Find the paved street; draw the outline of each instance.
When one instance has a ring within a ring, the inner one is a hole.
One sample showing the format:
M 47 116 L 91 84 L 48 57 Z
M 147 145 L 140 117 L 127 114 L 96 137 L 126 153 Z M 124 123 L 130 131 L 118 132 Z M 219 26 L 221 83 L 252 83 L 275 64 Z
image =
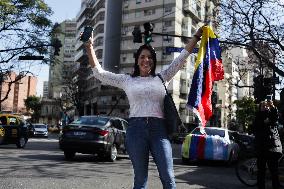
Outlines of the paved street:
M 36 139 L 30 139 L 25 149 L 18 149 L 13 145 L 0 146 L 0 178 L 1 182 L 0 189 L 78 189 L 130 189 L 132 186 L 132 168 L 128 157 L 124 156 L 114 163 L 100 161 L 90 155 L 84 155 L 78 154 L 73 161 L 69 162 L 64 160 L 63 153 L 58 148 L 58 139 L 42 139 L 38 138 Z M 240 183 L 235 176 L 233 167 L 227 167 L 221 164 L 208 165 L 204 164 L 200 165 L 182 165 L 179 155 L 180 145 L 174 145 L 174 157 L 176 181 L 178 189 L 198 188 L 223 189 L 238 189 L 247 188 Z M 156 169 L 152 160 L 149 167 L 149 189 L 161 189 L 162 187 Z

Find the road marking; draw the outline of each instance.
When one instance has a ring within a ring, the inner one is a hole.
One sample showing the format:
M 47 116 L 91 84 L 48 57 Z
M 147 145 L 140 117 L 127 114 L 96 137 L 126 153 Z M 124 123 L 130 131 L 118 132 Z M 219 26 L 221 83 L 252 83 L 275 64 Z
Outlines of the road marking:
M 50 138 L 29 138 L 29 142 L 58 142 L 58 139 Z

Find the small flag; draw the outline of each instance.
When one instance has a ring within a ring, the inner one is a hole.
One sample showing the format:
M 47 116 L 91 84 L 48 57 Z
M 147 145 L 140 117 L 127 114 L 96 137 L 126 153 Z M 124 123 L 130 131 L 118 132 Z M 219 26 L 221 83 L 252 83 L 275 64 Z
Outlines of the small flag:
M 221 57 L 221 49 L 219 45 L 219 41 L 213 31 L 209 26 L 204 26 L 203 29 L 201 43 L 198 53 L 194 68 L 194 73 L 190 90 L 188 98 L 187 107 L 193 110 L 193 111 L 197 116 L 201 122 L 203 128 L 212 115 L 212 108 L 211 99 L 213 83 L 215 81 L 222 80 L 224 77 L 224 72 Z

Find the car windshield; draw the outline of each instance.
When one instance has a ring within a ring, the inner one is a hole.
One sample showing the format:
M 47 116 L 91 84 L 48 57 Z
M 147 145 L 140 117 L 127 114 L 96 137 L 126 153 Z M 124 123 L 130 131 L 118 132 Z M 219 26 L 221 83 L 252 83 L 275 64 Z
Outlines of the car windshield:
M 221 137 L 225 137 L 225 131 L 224 130 L 214 129 L 209 129 L 205 128 L 205 131 L 207 135 L 213 136 L 217 135 Z
M 46 125 L 34 125 L 34 128 L 46 128 Z
M 72 122 L 71 124 L 77 124 L 92 125 L 102 126 L 106 125 L 106 124 L 109 120 L 109 118 L 97 117 L 80 117 L 80 118 Z
M 209 128 L 205 128 L 205 133 L 210 136 L 216 136 L 216 135 L 221 137 L 225 137 L 225 132 L 224 130 L 214 129 L 210 128 L 209 130 Z M 193 134 L 202 135 L 201 131 L 200 133 L 200 128 L 197 128 L 193 130 L 192 133 Z

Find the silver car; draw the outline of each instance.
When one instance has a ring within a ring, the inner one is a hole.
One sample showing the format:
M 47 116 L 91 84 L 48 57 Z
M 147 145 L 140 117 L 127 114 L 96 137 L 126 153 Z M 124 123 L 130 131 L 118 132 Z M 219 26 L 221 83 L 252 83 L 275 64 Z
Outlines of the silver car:
M 33 136 L 36 137 L 48 137 L 48 129 L 47 125 L 40 123 L 31 124 L 33 125 Z

